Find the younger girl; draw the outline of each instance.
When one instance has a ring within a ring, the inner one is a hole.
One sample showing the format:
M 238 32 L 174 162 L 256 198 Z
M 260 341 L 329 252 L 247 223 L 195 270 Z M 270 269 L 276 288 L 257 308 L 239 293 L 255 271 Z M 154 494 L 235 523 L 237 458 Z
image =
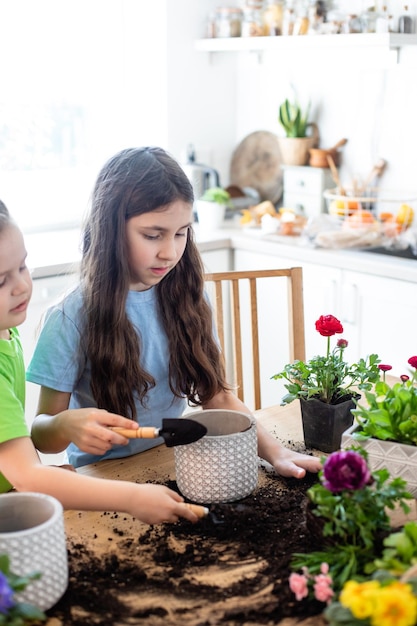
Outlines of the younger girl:
M 55 453 L 67 447 L 70 461 L 76 466 L 137 453 L 162 441 L 126 440 L 108 428 L 111 424 L 107 413 L 67 415 L 66 409 L 94 406 L 129 417 L 143 426 L 160 427 L 162 418 L 181 416 L 188 402 L 206 409 L 232 409 L 251 413 L 231 390 L 226 380 L 221 354 L 214 334 L 212 313 L 204 289 L 204 268 L 194 240 L 192 225 L 193 194 L 191 185 L 178 163 L 161 148 L 124 149 L 108 161 L 99 174 L 93 193 L 91 211 L 84 230 L 80 285 L 58 305 L 49 310 L 27 373 L 27 379 L 41 385 L 38 415 L 33 424 L 32 435 L 36 447 L 43 452 Z M 282 475 L 303 477 L 306 470 L 317 471 L 320 466 L 318 458 L 298 454 L 282 447 L 274 437 L 258 424 L 259 455 L 271 463 Z
M 29 435 L 24 416 L 25 384 L 24 361 L 17 326 L 24 322 L 32 291 L 32 281 L 25 263 L 26 253 L 22 234 L 10 217 L 5 205 L 0 200 L 0 494 L 13 488 L 20 491 L 35 491 L 51 495 L 59 499 L 65 508 L 91 510 L 115 510 L 128 513 L 146 523 L 154 524 L 166 521 L 177 521 L 180 516 L 195 522 L 198 518 L 186 506 L 179 495 L 164 486 L 92 478 L 56 467 L 42 465 Z M 69 422 L 87 422 L 98 419 L 110 424 L 137 429 L 137 424 L 120 416 L 95 409 L 81 409 L 77 411 L 66 411 L 60 418 Z

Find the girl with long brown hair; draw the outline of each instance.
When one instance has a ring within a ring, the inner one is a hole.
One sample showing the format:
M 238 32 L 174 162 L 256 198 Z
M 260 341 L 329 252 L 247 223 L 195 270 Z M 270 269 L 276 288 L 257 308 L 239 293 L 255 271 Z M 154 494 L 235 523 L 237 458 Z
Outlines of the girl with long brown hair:
M 123 457 L 157 445 L 160 441 L 129 440 L 110 430 L 108 426 L 124 426 L 127 417 L 143 426 L 160 427 L 162 418 L 181 417 L 188 403 L 204 408 L 234 409 L 250 413 L 249 409 L 237 398 L 226 381 L 221 353 L 213 331 L 213 317 L 204 289 L 204 268 L 194 240 L 192 225 L 193 194 L 191 185 L 178 163 L 162 149 L 154 147 L 124 149 L 109 160 L 99 174 L 93 193 L 91 210 L 84 228 L 80 285 L 56 306 L 49 310 L 27 373 L 27 380 L 41 385 L 38 415 L 33 424 L 32 436 L 36 446 L 43 452 L 55 453 L 67 448 L 70 462 L 78 466 L 104 459 Z M 271 463 L 282 475 L 302 477 L 306 470 L 318 471 L 320 460 L 285 449 L 258 424 L 258 454 Z M 105 413 L 87 420 L 61 420 L 58 414 L 68 407 L 98 407 L 122 416 L 119 422 L 106 419 Z

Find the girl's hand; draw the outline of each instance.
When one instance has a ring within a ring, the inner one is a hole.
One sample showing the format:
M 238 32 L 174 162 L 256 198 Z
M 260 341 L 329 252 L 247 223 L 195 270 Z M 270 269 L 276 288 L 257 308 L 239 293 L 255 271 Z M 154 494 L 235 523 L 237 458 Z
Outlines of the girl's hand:
M 198 516 L 185 504 L 182 497 L 174 491 L 162 485 L 148 484 L 144 484 L 136 485 L 132 484 L 133 490 L 133 495 L 129 510 L 130 514 L 145 523 L 150 524 L 157 524 L 167 522 L 174 523 L 178 521 L 180 517 L 184 518 L 194 523 L 199 520 Z
M 123 417 L 103 410 L 92 408 L 87 409 L 69 409 L 56 416 L 62 430 L 64 437 L 69 441 L 73 442 L 83 452 L 96 455 L 102 455 L 111 449 L 113 445 L 126 445 L 129 441 L 127 438 L 111 430 L 109 426 L 115 426 L 126 429 L 136 430 L 138 425 L 135 421 Z

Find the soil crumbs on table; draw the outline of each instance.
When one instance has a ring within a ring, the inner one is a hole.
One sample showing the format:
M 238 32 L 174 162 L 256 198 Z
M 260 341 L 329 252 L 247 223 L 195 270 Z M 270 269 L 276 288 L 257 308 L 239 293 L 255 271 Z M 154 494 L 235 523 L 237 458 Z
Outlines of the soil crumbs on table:
M 195 525 L 184 520 L 174 524 L 143 527 L 139 532 L 132 519 L 131 532 L 119 531 L 115 522 L 111 551 L 99 558 L 90 547 L 74 543 L 69 545 L 70 580 L 67 592 L 55 607 L 48 612 L 48 626 L 122 626 L 136 624 L 184 626 L 249 625 L 302 624 L 306 626 L 318 626 L 326 623 L 320 615 L 325 605 L 312 600 L 296 601 L 288 585 L 291 555 L 296 552 L 307 552 L 320 549 L 322 542 L 321 526 L 310 510 L 306 491 L 318 478 L 310 474 L 303 480 L 285 479 L 265 470 L 256 491 L 250 496 L 236 503 L 210 505 L 210 515 Z M 176 482 L 167 481 L 168 486 L 176 490 Z

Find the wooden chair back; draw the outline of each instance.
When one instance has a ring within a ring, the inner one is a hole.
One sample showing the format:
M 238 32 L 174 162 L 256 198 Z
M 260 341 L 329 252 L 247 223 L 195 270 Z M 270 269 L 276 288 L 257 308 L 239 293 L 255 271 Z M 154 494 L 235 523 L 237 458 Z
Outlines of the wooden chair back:
M 261 396 L 262 376 L 270 377 L 287 363 L 296 359 L 305 360 L 305 346 L 302 267 L 284 269 L 219 272 L 206 274 L 205 279 L 214 310 L 218 335 L 225 359 L 229 380 L 236 389 L 237 396 L 249 405 L 245 398 L 250 395 L 252 399 L 251 409 L 256 410 L 262 407 Z M 262 313 L 264 320 L 263 324 L 268 326 L 267 336 L 262 339 L 264 354 L 272 344 L 273 335 L 278 332 L 282 338 L 278 352 L 286 354 L 285 363 L 280 363 L 277 353 L 275 372 L 270 370 L 269 374 L 261 374 L 262 366 L 260 335 L 261 306 L 265 309 Z M 275 302 L 279 310 L 279 319 L 268 319 L 268 310 L 280 296 L 285 298 L 282 302 Z M 250 369 L 249 380 L 252 388 L 249 393 L 245 386 Z M 263 282 L 263 297 L 259 298 L 259 285 Z M 287 281 L 286 292 L 282 290 L 282 279 Z M 281 289 L 277 289 L 277 283 L 272 279 L 281 279 Z M 279 404 L 279 398 L 274 403 Z M 268 278 L 268 283 L 263 281 Z

